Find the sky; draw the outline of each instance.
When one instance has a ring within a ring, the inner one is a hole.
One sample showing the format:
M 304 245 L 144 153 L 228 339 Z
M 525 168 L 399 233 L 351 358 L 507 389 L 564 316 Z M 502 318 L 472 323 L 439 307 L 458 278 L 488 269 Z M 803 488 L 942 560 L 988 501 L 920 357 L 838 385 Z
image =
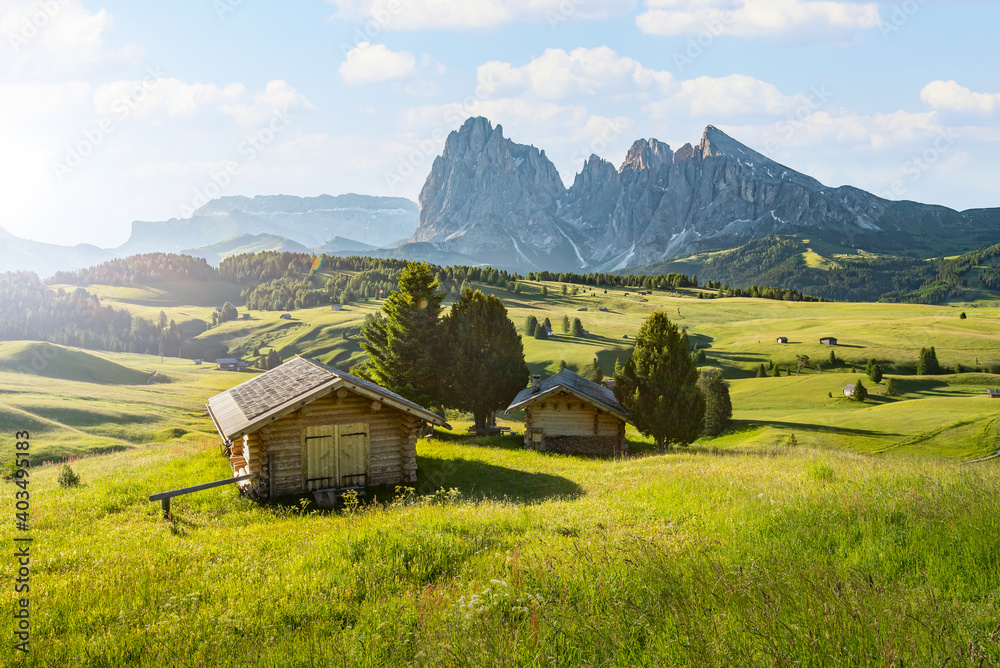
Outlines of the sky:
M 912 200 L 964 209 L 1000 206 L 1000 50 L 996 45 L 1000 3 L 985 0 L 898 0 L 890 3 L 825 0 L 340 0 L 279 3 L 259 0 L 178 0 L 168 3 L 74 0 L 0 0 L 0 227 L 17 236 L 58 244 L 90 243 L 111 248 L 127 241 L 132 221 L 184 218 L 205 201 L 222 195 L 319 195 L 351 192 L 416 198 L 449 133 L 470 116 L 486 116 L 512 140 L 544 149 L 568 185 L 585 160 L 595 153 L 619 166 L 633 140 L 654 137 L 675 148 L 699 141 L 706 125 L 714 125 L 749 147 L 831 186 L 852 185 L 893 200 Z

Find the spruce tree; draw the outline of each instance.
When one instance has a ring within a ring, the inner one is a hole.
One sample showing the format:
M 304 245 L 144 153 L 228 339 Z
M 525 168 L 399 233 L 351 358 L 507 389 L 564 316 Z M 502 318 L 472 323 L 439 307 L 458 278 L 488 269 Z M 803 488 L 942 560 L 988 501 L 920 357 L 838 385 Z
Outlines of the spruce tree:
M 553 331 L 553 329 L 549 318 L 547 316 L 542 325 L 550 331 Z
M 641 433 L 652 436 L 658 448 L 663 449 L 673 443 L 685 445 L 695 440 L 702 431 L 705 408 L 705 398 L 697 386 L 698 371 L 683 343 L 678 327 L 669 321 L 664 312 L 653 312 L 640 328 L 632 353 L 620 371 L 616 372 L 614 394 L 630 414 L 630 420 Z
M 523 331 L 525 335 L 530 336 L 534 336 L 538 323 L 537 319 L 534 315 L 529 315 L 526 319 Z
M 409 263 L 399 276 L 397 289 L 384 300 L 382 308 L 385 318 L 368 318 L 361 331 L 362 337 L 361 347 L 368 355 L 368 359 L 354 369 L 355 373 L 423 406 L 436 407 L 443 403 L 440 382 L 447 352 L 441 344 L 441 303 L 445 295 L 436 291 L 439 284 L 427 263 Z
M 720 372 L 715 369 L 710 369 L 700 373 L 697 385 L 705 398 L 704 428 L 703 433 L 710 436 L 714 436 L 724 431 L 728 426 L 732 417 L 732 405 L 728 387 Z
M 581 322 L 579 318 L 574 318 L 572 325 L 572 335 L 575 337 L 584 337 L 584 330 Z
M 571 330 L 571 324 L 568 315 L 564 315 L 562 319 L 562 333 L 569 334 Z
M 883 370 L 876 360 L 871 360 L 874 364 L 870 364 L 867 375 L 873 383 L 877 384 L 881 382 L 883 375 Z
M 538 340 L 547 340 L 548 336 L 547 331 L 543 325 L 537 324 L 534 331 L 534 338 Z
M 758 378 L 763 378 L 768 377 L 768 374 L 763 363 L 761 363 L 758 369 L 756 376 Z
M 599 364 L 599 360 L 595 357 L 593 361 L 593 374 L 595 382 L 602 383 L 604 378 L 603 372 Z
M 526 385 L 529 373 L 524 358 L 522 341 L 501 300 L 493 295 L 485 296 L 482 292 L 470 290 L 462 293 L 442 322 L 445 335 L 446 348 L 451 351 L 450 362 L 440 375 L 446 379 L 446 406 L 473 413 L 477 433 L 484 434 L 491 417 L 496 411 L 506 406 L 512 397 Z M 537 327 L 535 332 L 544 331 L 542 327 Z
M 867 390 L 859 378 L 855 385 L 853 396 L 852 395 L 853 400 L 863 403 L 866 401 L 868 394 Z

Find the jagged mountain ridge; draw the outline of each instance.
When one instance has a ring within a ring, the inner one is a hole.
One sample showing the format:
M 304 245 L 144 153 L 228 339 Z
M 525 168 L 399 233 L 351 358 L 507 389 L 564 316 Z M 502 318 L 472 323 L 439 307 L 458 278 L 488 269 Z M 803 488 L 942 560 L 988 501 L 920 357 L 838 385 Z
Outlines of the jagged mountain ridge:
M 961 251 L 1000 240 L 1000 209 L 984 209 L 960 213 L 945 207 L 889 201 L 850 186 L 830 188 L 747 147 L 710 125 L 697 145 L 686 144 L 676 151 L 654 138 L 634 141 L 620 168 L 593 154 L 567 189 L 543 151 L 505 139 L 502 128 L 481 117 L 467 120 L 460 129 L 450 134 L 420 193 L 420 224 L 412 240 L 431 243 L 443 252 L 460 253 L 482 262 L 522 270 L 611 271 L 705 250 L 729 248 L 772 234 L 808 234 L 843 245 L 876 251 L 931 256 L 942 252 L 942 239 Z

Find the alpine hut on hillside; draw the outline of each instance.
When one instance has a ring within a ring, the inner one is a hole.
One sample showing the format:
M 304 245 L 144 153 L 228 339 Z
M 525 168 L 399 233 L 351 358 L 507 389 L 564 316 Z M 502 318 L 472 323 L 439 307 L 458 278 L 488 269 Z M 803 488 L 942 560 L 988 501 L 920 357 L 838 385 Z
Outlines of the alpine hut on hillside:
M 519 393 L 506 410 L 507 414 L 523 409 L 525 413 L 525 448 L 571 454 L 616 455 L 626 451 L 625 430 L 628 413 L 610 390 L 566 369 L 557 374 L 544 380 L 538 375 L 532 376 L 532 385 Z
M 208 412 L 227 447 L 234 476 L 257 473 L 256 492 L 260 499 L 313 492 L 321 504 L 337 491 L 374 485 L 412 483 L 417 477 L 416 442 L 420 428 L 426 423 L 447 427 L 447 423 L 434 413 L 374 383 L 310 359 L 297 357 L 208 400 Z

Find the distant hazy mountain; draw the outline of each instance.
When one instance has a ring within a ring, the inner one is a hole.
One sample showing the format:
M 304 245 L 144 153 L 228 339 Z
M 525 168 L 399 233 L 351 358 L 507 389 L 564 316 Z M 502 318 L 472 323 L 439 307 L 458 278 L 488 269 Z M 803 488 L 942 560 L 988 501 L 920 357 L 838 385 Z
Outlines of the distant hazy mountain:
M 201 248 L 185 250 L 181 253 L 197 257 L 205 258 L 211 265 L 216 266 L 225 258 L 234 255 L 267 251 L 310 253 L 310 249 L 298 243 L 277 235 L 263 234 L 255 235 L 245 234 L 222 242 Z
M 12 271 L 23 270 L 32 271 L 43 277 L 47 277 L 59 270 L 74 270 L 99 264 L 114 257 L 114 253 L 88 244 L 79 244 L 75 246 L 63 246 L 28 240 L 17 237 L 0 228 L 0 271 Z
M 595 155 L 588 160 L 570 188 L 565 188 L 554 166 L 538 148 L 517 144 L 503 136 L 502 129 L 481 118 L 472 118 L 450 134 L 420 193 L 420 224 L 412 240 L 429 243 L 442 253 L 459 253 L 480 262 L 522 270 L 612 271 L 704 250 L 731 248 L 768 235 L 803 233 L 844 246 L 927 257 L 971 249 L 1000 241 L 1000 208 L 959 212 L 940 206 L 888 201 L 853 187 L 830 188 L 743 145 L 711 125 L 707 127 L 698 145 L 687 144 L 676 151 L 654 139 L 637 140 L 619 168 Z
M 377 247 L 359 242 L 352 239 L 340 237 L 335 237 L 323 245 L 313 249 L 315 252 L 331 254 L 339 252 L 361 252 L 373 250 Z M 383 244 L 383 246 L 390 246 L 393 244 Z
M 363 252 L 409 239 L 418 226 L 419 210 L 416 203 L 404 198 L 345 195 L 305 198 L 289 196 L 225 197 L 211 201 L 196 211 L 191 218 L 156 222 L 134 222 L 131 236 L 125 244 L 115 249 L 102 249 L 91 245 L 61 246 L 21 239 L 0 229 L 0 272 L 23 269 L 34 271 L 44 278 L 60 270 L 73 270 L 93 266 L 114 258 L 149 252 L 187 253 L 206 258 L 213 264 L 230 255 L 265 250 L 304 252 Z
M 201 248 L 243 235 L 276 235 L 296 242 L 308 248 L 320 247 L 336 237 L 351 239 L 373 247 L 383 246 L 414 234 L 419 218 L 419 210 L 415 203 L 404 198 L 381 197 L 348 194 L 307 198 L 280 195 L 248 197 L 230 196 L 213 200 L 197 210 L 191 218 L 156 222 L 134 222 L 130 239 L 118 251 L 125 255 L 146 252 L 176 252 L 191 248 Z

